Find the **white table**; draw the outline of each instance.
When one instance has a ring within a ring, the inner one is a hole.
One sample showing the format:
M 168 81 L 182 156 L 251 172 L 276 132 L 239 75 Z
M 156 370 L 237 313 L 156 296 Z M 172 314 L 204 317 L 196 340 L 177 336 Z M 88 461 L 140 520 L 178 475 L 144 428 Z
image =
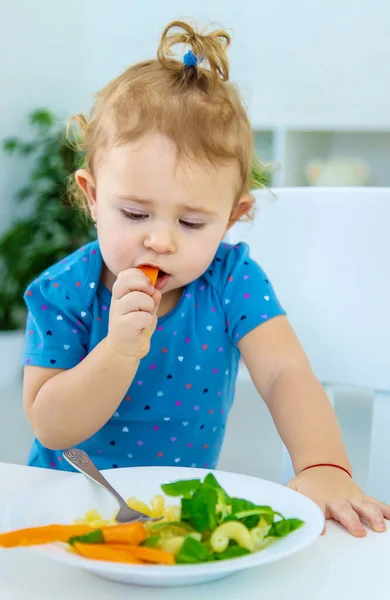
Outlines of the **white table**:
M 308 549 L 290 558 L 271 565 L 248 571 L 214 583 L 186 588 L 145 588 L 125 585 L 109 582 L 75 568 L 66 567 L 36 555 L 33 551 L 24 549 L 0 550 L 0 598 L 6 600 L 81 600 L 90 597 L 96 600 L 106 599 L 167 600 L 202 600 L 213 598 L 227 600 L 281 600 L 285 598 L 289 600 L 329 600 L 342 598 L 346 600 L 388 599 L 390 595 L 390 530 L 383 534 L 369 533 L 365 539 L 355 539 L 331 521 L 327 526 L 328 532 Z M 15 465 L 0 463 L 0 515 L 4 514 L 5 508 L 21 494 L 36 484 L 63 477 L 62 473 Z

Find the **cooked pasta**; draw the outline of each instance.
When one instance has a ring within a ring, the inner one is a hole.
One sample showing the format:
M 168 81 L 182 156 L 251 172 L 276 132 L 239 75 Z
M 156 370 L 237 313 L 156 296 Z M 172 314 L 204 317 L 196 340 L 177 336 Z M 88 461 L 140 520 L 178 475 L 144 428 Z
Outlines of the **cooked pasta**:
M 180 516 L 181 510 L 179 505 L 166 505 L 164 496 L 160 495 L 156 495 L 152 498 L 149 506 L 135 497 L 131 497 L 126 500 L 129 507 L 145 514 L 153 518 L 159 518 L 171 522 L 180 520 Z M 115 511 L 110 519 L 104 519 L 98 510 L 92 509 L 85 514 L 84 518 L 79 518 L 74 520 L 74 524 L 90 524 L 92 528 L 97 528 L 109 525 L 117 525 L 116 516 L 119 511 Z

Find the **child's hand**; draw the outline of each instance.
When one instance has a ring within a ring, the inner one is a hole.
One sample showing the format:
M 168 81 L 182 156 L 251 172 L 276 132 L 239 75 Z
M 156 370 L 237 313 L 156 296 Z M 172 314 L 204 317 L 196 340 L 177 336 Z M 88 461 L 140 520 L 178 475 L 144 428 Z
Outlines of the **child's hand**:
M 155 289 L 146 275 L 140 269 L 132 268 L 120 273 L 113 286 L 107 339 L 110 344 L 121 354 L 138 360 L 146 356 L 150 348 L 150 339 L 156 327 L 157 321 L 157 310 L 161 297 L 161 292 Z
M 351 534 L 357 537 L 364 537 L 367 533 L 362 524 L 361 519 L 369 523 L 374 531 L 379 532 L 386 530 L 385 518 L 390 520 L 390 506 L 372 497 L 366 496 L 347 474 L 340 470 L 333 467 L 318 467 L 302 472 L 289 482 L 287 486 L 307 496 L 317 503 L 323 511 L 327 519 L 333 519 L 340 522 Z

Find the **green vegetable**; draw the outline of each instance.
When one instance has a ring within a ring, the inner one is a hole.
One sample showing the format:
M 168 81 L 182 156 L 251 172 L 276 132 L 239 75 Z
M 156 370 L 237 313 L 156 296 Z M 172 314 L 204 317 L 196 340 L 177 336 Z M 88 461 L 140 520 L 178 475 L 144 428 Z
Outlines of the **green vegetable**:
M 201 481 L 198 479 L 194 479 L 190 480 L 178 481 L 168 484 L 164 484 L 161 486 L 162 490 L 166 495 L 175 497 L 180 496 L 187 498 L 191 497 L 192 493 L 194 493 L 201 485 Z
M 257 508 L 257 505 L 250 501 L 234 497 L 231 500 L 232 511 L 234 514 L 238 512 L 249 510 L 251 510 Z
M 176 557 L 176 563 L 187 564 L 192 563 L 207 562 L 213 558 L 204 544 L 194 539 L 190 536 L 187 536 L 184 541 Z
M 237 498 L 232 498 L 232 514 L 239 520 L 249 529 L 256 527 L 261 516 L 270 526 L 274 521 L 275 514 L 283 519 L 283 515 L 275 511 L 270 506 L 259 506 L 249 501 Z
M 191 498 L 183 498 L 181 504 L 181 520 L 187 522 L 198 531 L 202 532 L 215 529 L 217 525 L 217 510 L 216 510 L 218 498 L 216 490 L 208 486 L 203 485 L 198 488 Z
M 71 546 L 75 543 L 91 543 L 100 544 L 105 543 L 104 535 L 101 529 L 98 529 L 86 534 L 79 536 L 74 536 L 69 538 L 68 542 Z
M 179 528 L 187 531 L 190 532 L 195 531 L 193 527 L 187 523 L 182 521 L 165 521 L 167 522 L 156 523 L 151 527 L 152 531 L 157 531 L 169 528 Z
M 273 523 L 268 533 L 268 537 L 284 537 L 290 533 L 301 527 L 304 523 L 301 519 L 291 518 L 289 519 L 283 519 L 279 521 Z
M 226 492 L 218 482 L 213 474 L 209 473 L 204 480 L 204 484 L 216 490 L 218 499 L 217 502 L 219 506 L 222 519 L 229 515 L 229 508 L 231 505 L 231 499 Z
M 144 542 L 142 542 L 141 546 L 146 547 L 154 547 L 159 543 L 161 536 L 159 535 L 154 535 L 145 539 Z
M 252 553 L 248 550 L 238 545 L 231 545 L 223 552 L 219 553 L 215 553 L 213 556 L 214 560 L 222 560 L 235 558 L 246 555 L 251 554 Z
M 286 519 L 278 512 L 266 505 L 258 505 L 245 499 L 230 497 L 211 472 L 203 480 L 195 479 L 170 483 L 162 486 L 163 491 L 169 496 L 181 496 L 181 521 L 156 523 L 151 531 L 161 533 L 162 539 L 178 528 L 188 532 L 176 556 L 176 562 L 186 564 L 222 560 L 242 556 L 261 549 L 275 538 L 283 537 L 302 526 L 303 522 L 298 519 Z M 158 543 L 159 535 L 154 535 L 155 543 Z M 232 528 L 227 525 L 232 522 Z M 246 535 L 240 537 L 240 532 Z M 280 520 L 274 521 L 278 516 Z

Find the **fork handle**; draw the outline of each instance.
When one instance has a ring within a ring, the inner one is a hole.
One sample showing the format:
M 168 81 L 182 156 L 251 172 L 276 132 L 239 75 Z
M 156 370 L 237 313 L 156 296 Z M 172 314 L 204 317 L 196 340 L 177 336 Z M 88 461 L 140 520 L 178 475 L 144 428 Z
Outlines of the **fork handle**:
M 76 448 L 72 448 L 63 452 L 63 456 L 68 463 L 73 466 L 76 470 L 85 475 L 111 493 L 117 500 L 121 506 L 127 506 L 125 501 L 103 476 L 99 470 L 96 467 L 85 451 Z

